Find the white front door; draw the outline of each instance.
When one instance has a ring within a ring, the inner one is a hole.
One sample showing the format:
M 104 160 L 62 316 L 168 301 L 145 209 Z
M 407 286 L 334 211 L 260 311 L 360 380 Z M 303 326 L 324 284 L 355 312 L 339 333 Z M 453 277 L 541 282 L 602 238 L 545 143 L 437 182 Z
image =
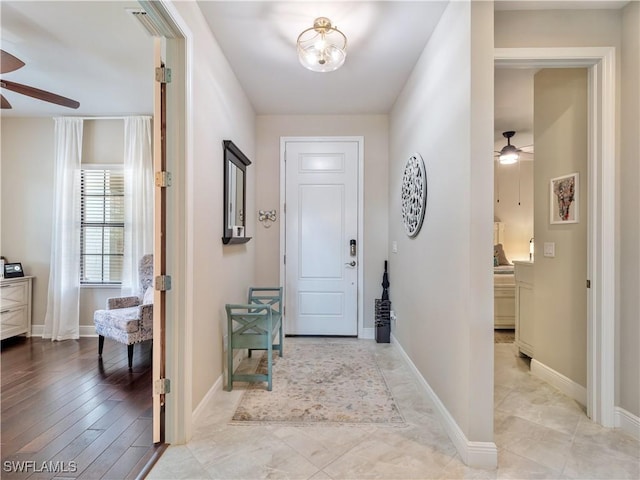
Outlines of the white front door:
M 285 317 L 286 333 L 293 335 L 329 335 L 354 336 L 358 334 L 357 296 L 358 288 L 358 171 L 360 142 L 353 140 L 328 139 L 315 141 L 303 141 L 287 140 L 285 144 L 285 189 L 286 205 L 285 248 L 286 304 Z

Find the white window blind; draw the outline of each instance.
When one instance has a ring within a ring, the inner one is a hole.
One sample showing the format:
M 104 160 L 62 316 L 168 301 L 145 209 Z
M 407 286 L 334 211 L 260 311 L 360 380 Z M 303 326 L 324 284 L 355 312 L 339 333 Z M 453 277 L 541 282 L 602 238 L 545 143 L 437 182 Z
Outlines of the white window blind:
M 81 277 L 80 284 L 121 284 L 124 250 L 124 175 L 122 169 L 82 169 L 81 174 Z

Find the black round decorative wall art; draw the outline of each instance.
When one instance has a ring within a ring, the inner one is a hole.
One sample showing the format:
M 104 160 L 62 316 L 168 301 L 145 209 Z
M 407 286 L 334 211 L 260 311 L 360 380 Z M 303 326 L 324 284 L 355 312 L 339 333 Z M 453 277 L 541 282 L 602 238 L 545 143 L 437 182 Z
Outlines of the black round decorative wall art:
M 415 153 L 409 157 L 406 163 L 402 181 L 401 202 L 402 218 L 406 233 L 410 237 L 415 237 L 420 231 L 422 225 L 426 207 L 427 187 L 427 181 L 424 161 L 419 153 Z

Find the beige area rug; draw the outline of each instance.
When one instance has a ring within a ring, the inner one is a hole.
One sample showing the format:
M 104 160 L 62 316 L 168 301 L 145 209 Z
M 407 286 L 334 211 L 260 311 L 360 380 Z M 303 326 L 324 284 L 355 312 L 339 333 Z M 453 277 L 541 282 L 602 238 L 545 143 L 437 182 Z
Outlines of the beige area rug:
M 494 343 L 513 343 L 515 340 L 515 330 L 509 329 L 495 329 L 494 332 Z
M 272 392 L 266 391 L 266 382 L 249 383 L 232 420 L 232 424 L 278 423 L 299 425 L 338 424 L 381 424 L 395 426 L 406 424 L 393 398 L 375 358 L 373 345 L 356 341 L 339 342 L 328 340 L 285 339 L 284 358 L 274 355 Z M 264 353 L 258 366 L 258 371 L 266 372 L 267 357 Z

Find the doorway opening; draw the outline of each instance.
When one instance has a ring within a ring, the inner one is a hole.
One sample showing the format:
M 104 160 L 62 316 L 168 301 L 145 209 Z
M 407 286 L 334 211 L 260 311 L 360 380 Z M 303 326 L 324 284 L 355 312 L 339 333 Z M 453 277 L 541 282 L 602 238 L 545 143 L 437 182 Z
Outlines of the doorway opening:
M 495 49 L 495 65 L 499 67 L 549 68 L 584 67 L 588 69 L 588 99 L 589 105 L 588 146 L 588 219 L 587 278 L 590 282 L 587 299 L 587 415 L 595 422 L 608 427 L 614 426 L 614 319 L 615 253 L 614 244 L 615 141 L 614 136 L 615 114 L 615 53 L 613 48 L 513 48 Z
M 153 370 L 154 442 L 167 443 L 182 443 L 190 439 L 192 423 L 191 394 L 192 376 L 192 363 L 188 355 L 192 340 L 191 315 L 183 315 L 191 306 L 187 301 L 191 287 L 184 274 L 192 267 L 186 240 L 193 229 L 185 192 L 189 189 L 189 171 L 192 159 L 188 146 L 190 138 L 190 103 L 187 99 L 187 67 L 190 57 L 191 34 L 173 4 L 139 0 L 151 24 L 150 33 L 155 39 L 154 63 L 156 68 L 154 99 L 154 170 L 156 174 L 154 203 L 154 277 L 164 286 L 155 292 L 158 308 L 154 308 Z M 184 179 L 184 187 L 178 182 L 171 182 L 170 177 Z M 176 318 L 184 318 L 185 322 L 177 322 Z

